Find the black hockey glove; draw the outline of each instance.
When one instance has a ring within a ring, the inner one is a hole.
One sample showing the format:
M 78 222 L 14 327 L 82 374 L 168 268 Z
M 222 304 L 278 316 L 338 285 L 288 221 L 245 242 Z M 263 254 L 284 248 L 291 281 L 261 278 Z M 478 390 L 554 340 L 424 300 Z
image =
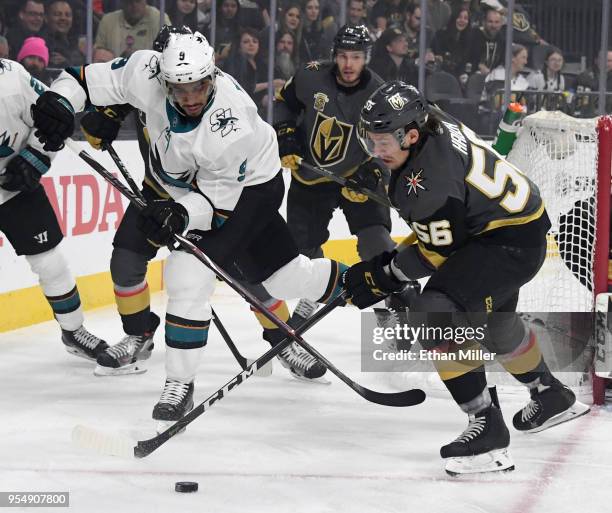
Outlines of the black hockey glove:
M 58 151 L 63 148 L 65 139 L 71 136 L 74 130 L 74 110 L 68 100 L 62 96 L 52 91 L 45 91 L 31 107 L 31 112 L 34 123 L 36 129 L 35 134 L 44 146 L 44 151 Z
M 3 189 L 10 191 L 19 191 L 30 192 L 35 190 L 40 184 L 41 177 L 49 170 L 51 162 L 48 156 L 35 149 L 30 146 L 26 146 L 14 157 L 9 161 L 6 167 L 5 174 L 0 177 L 0 184 Z
M 286 121 L 278 124 L 274 127 L 277 133 L 277 136 L 279 148 L 279 155 L 281 159 L 282 166 L 291 170 L 294 171 L 298 169 L 301 156 L 303 153 L 303 149 L 298 139 L 296 131 L 296 124 L 292 121 Z
M 350 294 L 350 303 L 361 309 L 368 307 L 387 297 L 390 294 L 399 291 L 406 285 L 395 278 L 387 275 L 384 269 L 391 261 L 397 252 L 392 252 L 385 252 L 367 261 L 360 262 L 352 266 L 344 273 L 343 277 L 345 290 Z
M 379 165 L 371 160 L 360 165 L 356 172 L 351 176 L 346 178 L 346 185 L 340 190 L 343 196 L 350 201 L 360 203 L 367 201 L 369 197 L 359 191 L 368 190 L 376 191 L 382 179 L 384 172 Z
M 151 244 L 157 247 L 165 246 L 171 243 L 173 235 L 182 233 L 186 229 L 189 218 L 188 213 L 183 205 L 172 200 L 153 200 L 140 212 L 139 227 Z
M 100 150 L 103 143 L 112 143 L 116 138 L 121 127 L 122 122 L 131 111 L 132 107 L 128 105 L 115 105 L 113 106 L 103 107 L 86 113 L 81 120 L 81 129 L 86 139 L 93 148 Z

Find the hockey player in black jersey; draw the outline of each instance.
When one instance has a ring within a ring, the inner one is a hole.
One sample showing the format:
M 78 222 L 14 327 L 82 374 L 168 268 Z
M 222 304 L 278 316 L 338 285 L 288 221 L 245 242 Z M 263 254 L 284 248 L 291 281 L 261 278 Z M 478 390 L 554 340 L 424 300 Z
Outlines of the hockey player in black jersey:
M 356 129 L 360 109 L 370 94 L 384 82 L 367 68 L 372 42 L 366 27 L 346 25 L 339 30 L 333 41 L 332 62 L 310 62 L 286 83 L 276 97 L 274 112 L 274 126 L 278 134 L 279 150 L 283 166 L 291 170 L 292 178 L 287 200 L 287 222 L 301 253 L 313 258 L 324 255 L 321 247 L 329 238 L 328 226 L 334 210 L 339 207 L 343 210 L 351 233 L 357 237 L 357 247 L 360 257 L 366 260 L 383 251 L 390 251 L 396 246 L 390 236 L 391 223 L 389 209 L 312 171 L 299 167 L 300 158 L 314 166 L 326 169 L 356 185 L 384 192 L 382 167 L 361 149 L 356 136 Z M 298 303 L 289 324 L 296 327 L 316 310 L 316 305 L 304 299 Z M 384 318 L 384 312 L 378 312 Z
M 466 350 L 484 345 L 504 368 L 529 389 L 531 401 L 512 418 L 515 429 L 526 432 L 539 431 L 589 412 L 589 407 L 577 401 L 572 391 L 555 378 L 547 367 L 533 333 L 528 330 L 516 313 L 519 289 L 537 273 L 546 255 L 546 236 L 550 223 L 537 187 L 466 127 L 434 106 L 427 104 L 417 89 L 397 80 L 384 85 L 371 96 L 362 110 L 359 129 L 360 141 L 371 155 L 381 159 L 391 171 L 389 197 L 416 234 L 419 242 L 399 252 L 386 252 L 351 267 L 345 274 L 345 285 L 357 307 L 363 308 L 400 289 L 407 280 L 430 276 L 421 295 L 409 304 L 411 312 L 429 312 L 428 322 L 435 326 L 456 326 L 458 318 L 472 326 L 486 326 L 486 337 L 481 341 L 474 339 L 462 344 L 440 340 L 420 342 L 425 348 L 457 357 L 433 361 L 439 374 L 455 401 L 469 417 L 468 427 L 457 439 L 441 448 L 447 472 L 454 474 L 514 469 L 514 465 L 507 451 L 510 439 L 494 389 L 488 389 L 482 360 Z

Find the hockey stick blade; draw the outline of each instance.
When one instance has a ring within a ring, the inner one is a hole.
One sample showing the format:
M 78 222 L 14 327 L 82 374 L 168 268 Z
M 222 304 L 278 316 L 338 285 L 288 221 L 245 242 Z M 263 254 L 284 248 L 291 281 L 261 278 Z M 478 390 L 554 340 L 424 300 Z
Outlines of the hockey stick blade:
M 73 430 L 71 437 L 73 443 L 82 448 L 92 450 L 99 454 L 106 455 L 116 456 L 124 458 L 132 458 L 134 455 L 134 441 L 126 437 L 115 434 L 107 434 L 84 425 L 76 425 Z

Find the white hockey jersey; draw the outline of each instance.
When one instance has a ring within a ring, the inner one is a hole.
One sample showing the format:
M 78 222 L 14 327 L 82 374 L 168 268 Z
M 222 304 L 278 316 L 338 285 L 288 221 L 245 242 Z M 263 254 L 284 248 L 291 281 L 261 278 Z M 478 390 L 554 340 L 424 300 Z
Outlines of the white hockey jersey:
M 276 137 L 274 129 L 259 117 L 255 104 L 232 77 L 220 71 L 216 79 L 216 92 L 213 99 L 206 107 L 202 116 L 196 119 L 181 115 L 168 100 L 165 85 L 158 75 L 158 52 L 143 50 L 134 53 L 129 59 L 117 59 L 111 62 L 88 65 L 82 69 L 81 86 L 77 86 L 78 80 L 68 72 L 63 72 L 50 88 L 67 98 L 77 112 L 84 109 L 87 99 L 96 106 L 128 103 L 144 112 L 151 145 L 150 158 L 151 171 L 160 185 L 177 201 L 184 205 L 190 216 L 189 228 L 210 229 L 212 207 L 201 194 L 206 195 L 216 209 L 233 211 L 244 187 L 264 183 L 273 178 L 281 168 Z
M 30 107 L 47 87 L 29 74 L 22 65 L 16 62 L 0 58 L 0 177 L 5 171 L 6 166 L 27 144 L 52 158 L 55 154 L 43 150 L 42 145 L 34 135 L 33 124 Z M 19 191 L 13 192 L 0 188 L 0 204 L 4 203 L 19 193 Z

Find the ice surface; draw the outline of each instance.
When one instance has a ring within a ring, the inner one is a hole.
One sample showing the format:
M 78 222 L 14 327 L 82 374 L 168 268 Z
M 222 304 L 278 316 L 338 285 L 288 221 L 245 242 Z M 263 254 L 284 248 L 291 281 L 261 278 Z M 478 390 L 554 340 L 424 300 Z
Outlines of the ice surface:
M 467 513 L 606 513 L 612 511 L 612 412 L 596 408 L 591 415 L 535 435 L 523 435 L 511 429 L 511 453 L 517 469 L 514 473 L 455 479 L 445 475 L 438 448 L 462 432 L 467 419 L 450 400 L 435 393 L 421 406 L 399 409 L 369 404 L 334 377 L 330 386 L 307 384 L 291 379 L 277 361 L 272 377 L 249 379 L 188 427 L 187 432 L 174 438 L 144 460 L 103 457 L 74 446 L 70 439 L 73 426 L 83 424 L 140 439 L 153 436 L 152 408 L 159 396 L 164 376 L 162 331 L 156 334 L 156 347 L 145 374 L 119 377 L 93 377 L 93 365 L 64 352 L 56 323 L 50 322 L 0 335 L 0 367 L 3 420 L 0 424 L 0 491 L 70 491 L 70 510 L 75 512 L 146 513 L 163 512 L 368 513 L 372 512 Z M 355 308 L 337 309 L 305 337 L 341 369 L 367 387 L 390 391 L 388 376 L 360 372 L 359 315 Z M 266 350 L 256 320 L 242 301 L 224 286 L 219 286 L 213 304 L 243 354 L 254 358 Z M 237 363 L 213 327 L 196 384 L 196 402 L 201 401 L 239 371 Z M 113 307 L 87 312 L 87 328 L 113 343 L 121 337 L 120 321 Z M 528 396 L 502 396 L 502 404 L 507 422 Z M 181 480 L 199 481 L 199 492 L 185 495 L 174 492 L 174 482 Z M 165 296 L 153 295 L 154 310 L 163 314 Z

